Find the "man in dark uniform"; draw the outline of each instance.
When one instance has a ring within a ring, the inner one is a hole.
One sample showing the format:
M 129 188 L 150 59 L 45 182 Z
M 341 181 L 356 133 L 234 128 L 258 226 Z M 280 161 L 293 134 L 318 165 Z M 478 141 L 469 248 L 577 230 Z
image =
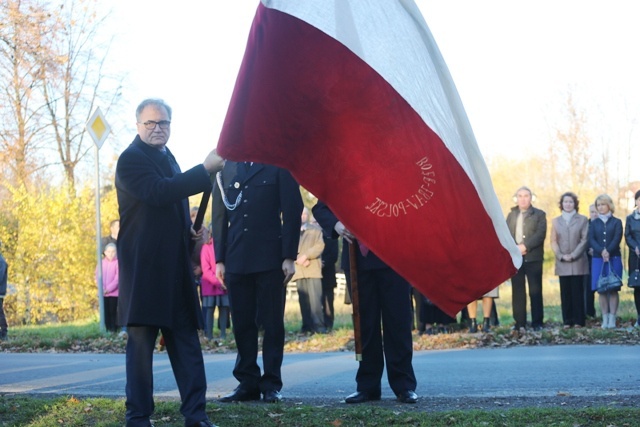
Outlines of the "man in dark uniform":
M 205 412 L 206 383 L 204 365 L 197 329 L 202 328 L 203 322 L 189 257 L 189 241 L 194 233 L 191 227 L 187 197 L 211 189 L 210 174 L 222 169 L 223 160 L 213 150 L 202 164 L 182 173 L 166 145 L 170 135 L 171 108 L 160 99 L 147 99 L 138 106 L 136 113 L 138 135 L 119 158 L 116 170 L 116 184 L 121 226 L 118 238 L 119 281 L 118 324 L 127 326 L 128 338 L 126 349 L 126 423 L 127 427 L 150 426 L 150 417 L 154 411 L 152 359 L 158 331 L 162 332 L 182 401 L 180 410 L 184 417 L 186 426 L 212 426 Z
M 284 308 L 286 284 L 294 274 L 294 261 L 297 256 L 303 205 L 298 184 L 286 170 L 271 165 L 227 162 L 222 172 L 217 175 L 213 193 L 212 231 L 217 262 L 216 275 L 227 286 L 230 298 L 233 328 L 238 354 L 233 374 L 240 384 L 232 393 L 220 399 L 221 402 L 259 400 L 262 392 L 264 402 L 279 402 L 282 398 L 280 393 L 282 386 L 281 371 L 284 343 Z M 263 352 L 264 371 L 262 375 L 257 363 L 258 345 L 258 331 L 260 327 L 264 329 Z
M 385 361 L 389 385 L 401 403 L 416 403 L 418 398 L 415 390 L 417 383 L 412 364 L 413 345 L 411 328 L 412 318 L 409 283 L 379 259 L 375 254 L 363 247 L 356 249 L 362 348 L 362 356 L 356 377 L 357 391 L 346 397 L 345 403 L 361 403 L 381 399 L 381 382 Z M 342 267 L 350 284 L 349 244 L 353 244 L 354 237 L 323 202 L 318 202 L 312 211 L 314 216 L 325 232 L 336 238 L 342 235 L 344 244 L 342 254 Z M 383 338 L 381 328 L 381 321 L 385 332 Z

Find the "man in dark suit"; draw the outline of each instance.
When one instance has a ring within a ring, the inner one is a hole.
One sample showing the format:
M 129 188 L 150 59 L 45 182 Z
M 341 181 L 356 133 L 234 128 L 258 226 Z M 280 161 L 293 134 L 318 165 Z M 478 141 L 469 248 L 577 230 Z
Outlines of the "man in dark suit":
M 284 306 L 286 285 L 295 272 L 294 261 L 297 256 L 303 205 L 298 185 L 288 171 L 269 165 L 259 164 L 227 162 L 222 172 L 217 175 L 213 193 L 212 231 L 217 262 L 216 275 L 227 286 L 230 298 L 233 328 L 238 354 L 233 374 L 239 382 L 238 387 L 230 394 L 221 398 L 221 402 L 259 400 L 262 392 L 264 402 L 279 402 L 282 398 L 280 391 L 282 387 L 281 371 L 284 343 Z M 263 352 L 264 371 L 262 375 L 257 363 L 259 327 L 264 329 Z
M 352 404 L 381 399 L 381 380 L 386 359 L 387 377 L 391 388 L 401 403 L 416 403 L 418 398 L 415 390 L 417 383 L 412 364 L 413 345 L 411 328 L 412 318 L 409 283 L 389 267 L 374 254 L 363 246 L 356 249 L 362 348 L 362 356 L 356 376 L 357 391 L 346 397 L 345 402 Z M 314 216 L 325 232 L 336 238 L 342 235 L 344 244 L 342 254 L 342 266 L 350 286 L 349 245 L 354 244 L 354 237 L 323 202 L 318 202 L 312 211 Z M 381 320 L 385 333 L 382 337 Z
M 206 383 L 204 365 L 197 329 L 202 328 L 203 322 L 189 257 L 189 241 L 195 233 L 191 227 L 187 196 L 211 190 L 210 174 L 222 169 L 223 161 L 213 150 L 202 164 L 182 173 L 166 145 L 170 135 L 171 108 L 159 99 L 147 99 L 138 106 L 136 113 L 138 134 L 132 143 L 120 156 L 117 164 L 115 181 L 120 212 L 120 231 L 118 236 L 119 284 L 118 316 L 120 325 L 127 325 L 128 339 L 126 349 L 126 426 L 150 426 L 150 417 L 154 411 L 152 360 L 158 331 L 162 332 L 182 401 L 181 410 L 187 426 L 212 426 L 205 412 Z

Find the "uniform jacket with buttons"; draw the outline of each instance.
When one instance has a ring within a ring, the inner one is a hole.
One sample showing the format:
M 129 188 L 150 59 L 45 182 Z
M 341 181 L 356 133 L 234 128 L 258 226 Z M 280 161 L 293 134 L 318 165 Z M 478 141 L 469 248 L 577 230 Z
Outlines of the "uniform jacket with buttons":
M 610 257 L 617 257 L 621 256 L 620 246 L 623 234 L 623 230 L 622 221 L 618 218 L 611 216 L 606 223 L 601 219 L 597 218 L 592 221 L 589 230 L 589 244 L 593 251 L 593 258 L 602 258 L 602 251 L 606 248 Z
M 547 225 L 545 212 L 532 206 L 524 212 L 523 223 L 523 243 L 527 249 L 527 253 L 523 258 L 523 262 L 543 261 L 544 255 L 544 242 L 546 235 Z M 512 208 L 507 217 L 507 224 L 511 234 L 515 241 L 516 224 L 519 213 L 519 207 Z
M 227 161 L 221 173 L 217 176 L 213 191 L 212 227 L 217 262 L 224 263 L 226 273 L 245 274 L 269 271 L 282 268 L 282 262 L 287 258 L 295 260 L 297 256 L 303 206 L 299 186 L 288 171 L 274 166 L 254 163 L 247 172 L 243 163 Z M 223 196 L 230 206 L 236 205 L 234 209 L 227 208 L 223 201 Z

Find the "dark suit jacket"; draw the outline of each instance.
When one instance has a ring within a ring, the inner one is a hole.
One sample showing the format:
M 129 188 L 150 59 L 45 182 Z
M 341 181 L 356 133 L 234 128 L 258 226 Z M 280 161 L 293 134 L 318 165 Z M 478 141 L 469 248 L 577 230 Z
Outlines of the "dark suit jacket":
M 527 253 L 523 258 L 523 262 L 543 261 L 544 257 L 544 241 L 546 237 L 547 224 L 545 212 L 532 206 L 528 210 L 524 212 L 523 223 L 523 243 L 527 249 Z M 515 238 L 516 221 L 519 214 L 519 207 L 513 207 L 507 217 L 507 224 L 511 234 Z
M 326 235 L 330 235 L 334 238 L 338 238 L 338 235 L 334 229 L 335 225 L 339 220 L 333 213 L 325 203 L 319 201 L 312 209 L 314 217 L 323 230 Z M 357 264 L 358 270 L 374 270 L 378 269 L 389 268 L 385 263 L 376 256 L 373 252 L 369 251 L 366 256 L 363 256 L 358 246 L 356 251 L 357 259 Z M 349 252 L 350 244 L 343 239 L 344 243 L 342 253 L 341 262 L 341 266 L 344 271 L 350 271 Z
M 186 310 L 201 328 L 202 318 L 188 252 L 191 225 L 187 196 L 211 190 L 210 176 L 201 164 L 183 173 L 174 174 L 170 164 L 171 152 L 165 154 L 136 138 L 120 156 L 117 164 L 115 181 L 119 206 L 120 230 L 117 243 L 119 266 L 119 288 L 118 317 L 120 325 L 146 325 L 168 327 L 174 326 L 174 313 Z M 187 304 L 186 308 L 176 306 L 182 302 Z
M 223 262 L 227 273 L 246 274 L 281 269 L 283 260 L 287 258 L 295 260 L 297 256 L 303 206 L 299 186 L 288 171 L 274 166 L 254 163 L 247 174 L 244 168 L 244 164 L 227 161 L 220 176 L 225 198 L 233 205 L 242 191 L 238 206 L 233 210 L 227 209 L 223 202 L 223 196 L 218 183 L 214 183 L 212 219 L 213 237 L 217 262 Z
M 593 250 L 593 258 L 602 258 L 602 252 L 605 247 L 609 253 L 610 257 L 621 256 L 620 244 L 622 239 L 623 233 L 622 221 L 618 218 L 611 216 L 605 224 L 600 218 L 594 219 L 591 223 L 589 229 L 589 245 Z

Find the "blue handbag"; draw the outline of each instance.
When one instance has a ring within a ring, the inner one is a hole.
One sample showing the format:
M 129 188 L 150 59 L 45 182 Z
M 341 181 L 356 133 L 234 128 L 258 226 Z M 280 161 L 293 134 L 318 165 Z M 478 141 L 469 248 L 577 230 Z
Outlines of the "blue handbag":
M 597 282 L 597 292 L 602 294 L 613 291 L 620 291 L 622 284 L 622 280 L 615 272 L 611 267 L 608 261 L 603 263 L 601 272 Z M 609 264 L 608 273 L 607 275 L 603 275 L 604 270 L 606 264 Z

